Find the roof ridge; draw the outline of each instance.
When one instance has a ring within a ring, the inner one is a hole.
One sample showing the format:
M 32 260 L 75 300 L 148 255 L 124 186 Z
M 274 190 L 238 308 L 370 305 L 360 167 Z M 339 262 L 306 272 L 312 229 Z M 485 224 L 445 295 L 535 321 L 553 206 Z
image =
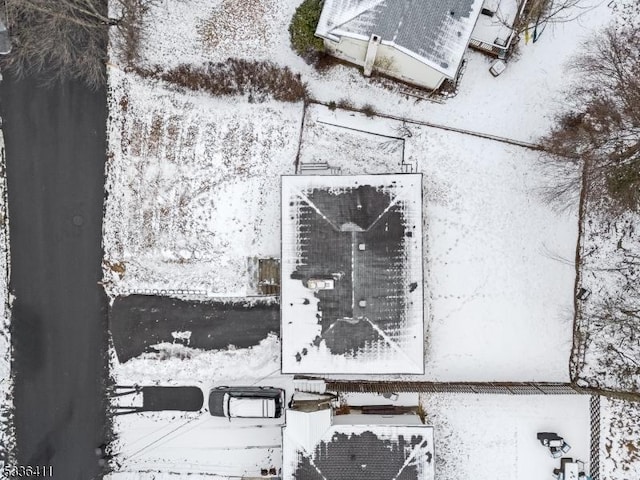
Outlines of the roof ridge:
M 330 414 L 328 423 L 326 427 L 318 437 L 313 439 L 312 451 L 310 451 L 306 448 L 307 446 L 303 444 L 304 442 L 297 435 L 293 434 L 294 430 L 293 428 L 284 428 L 283 431 L 287 438 L 295 443 L 295 445 L 307 455 L 313 455 L 313 450 L 320 440 L 325 437 L 328 431 L 330 431 L 333 425 L 331 416 Z M 319 410 L 321 411 L 309 412 L 300 412 L 300 414 L 307 416 L 320 416 L 318 415 L 326 416 L 326 410 Z M 290 411 L 296 412 L 296 410 L 290 410 Z M 307 424 L 305 428 L 308 426 Z
M 403 464 L 397 473 L 392 480 L 397 480 L 403 471 L 416 456 L 419 450 L 423 448 L 427 444 L 427 440 L 423 438 L 420 444 L 414 446 L 412 450 L 410 455 L 406 458 Z
M 320 209 L 314 202 L 310 200 L 308 196 L 304 193 L 299 190 L 295 193 L 305 202 L 324 220 L 335 230 L 339 232 L 341 231 Z
M 365 231 L 366 232 L 370 231 L 394 206 L 400 202 L 402 192 L 396 193 L 394 197 L 387 206 L 380 214 L 369 226 Z
M 389 1 L 387 0 L 360 0 L 359 4 L 351 9 L 345 11 L 331 28 L 329 32 L 339 29 L 345 24 L 350 22 L 359 16 L 368 11 L 378 6 L 382 3 Z
M 392 340 L 388 334 L 381 328 L 367 317 L 363 317 L 372 327 L 387 343 L 392 349 L 399 353 L 411 364 L 415 365 L 415 363 L 394 340 Z

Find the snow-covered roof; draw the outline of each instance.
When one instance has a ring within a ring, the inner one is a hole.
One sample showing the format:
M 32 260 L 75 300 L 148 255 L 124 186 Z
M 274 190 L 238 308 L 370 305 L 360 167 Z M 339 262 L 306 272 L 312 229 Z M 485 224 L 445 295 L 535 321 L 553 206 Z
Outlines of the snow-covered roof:
M 328 176 L 282 176 L 282 285 L 281 298 L 282 370 L 286 373 L 358 373 L 365 374 L 388 373 L 423 373 L 423 308 L 421 174 Z
M 381 39 L 381 43 L 392 46 L 430 66 L 450 78 L 454 78 L 467 46 L 482 5 L 482 0 L 325 0 L 323 8 L 316 31 L 316 35 L 337 41 L 342 36 L 366 40 L 373 34 L 378 35 Z
M 432 480 L 434 476 L 434 459 L 433 428 L 425 425 L 357 424 L 331 424 L 330 410 L 311 413 L 288 411 L 286 426 L 283 430 L 283 465 L 282 476 L 283 480 L 387 480 L 393 478 L 408 480 Z
M 498 44 L 505 47 L 514 33 L 512 28 L 518 15 L 519 9 L 523 8 L 521 0 L 485 0 L 480 14 L 473 30 L 471 37 L 474 40 L 483 42 L 489 44 Z

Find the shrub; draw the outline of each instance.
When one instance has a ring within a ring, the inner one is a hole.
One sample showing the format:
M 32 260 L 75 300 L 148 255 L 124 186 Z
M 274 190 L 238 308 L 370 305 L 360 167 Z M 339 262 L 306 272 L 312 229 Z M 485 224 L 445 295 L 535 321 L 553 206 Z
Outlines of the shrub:
M 293 16 L 289 29 L 291 44 L 293 49 L 308 62 L 312 61 L 318 52 L 324 52 L 324 46 L 323 40 L 315 36 L 315 32 L 320 16 L 322 9 L 322 0 L 304 0 L 302 4 L 297 9 Z
M 327 106 L 328 106 L 329 110 L 333 111 L 336 110 L 337 106 L 336 102 L 334 101 L 330 101 Z
M 625 164 L 613 167 L 607 172 L 606 181 L 607 190 L 611 198 L 618 202 L 623 206 L 632 210 L 637 210 L 640 205 L 640 166 L 633 164 Z
M 354 108 L 354 106 L 350 100 L 346 99 L 342 99 L 338 101 L 337 106 L 340 108 L 349 110 L 353 110 Z
M 318 72 L 322 73 L 326 72 L 335 66 L 342 62 L 336 58 L 325 51 L 319 51 L 308 56 L 307 60 Z
M 364 113 L 367 117 L 371 118 L 375 116 L 377 112 L 374 107 L 370 104 L 365 104 L 362 108 L 362 113 Z
M 114 41 L 117 48 L 117 52 L 126 66 L 130 68 L 139 62 L 140 58 L 140 46 L 145 38 L 147 30 L 146 17 L 150 7 L 151 2 L 146 0 L 119 0 L 123 10 L 123 15 L 118 27 L 118 34 Z
M 262 102 L 269 96 L 277 101 L 292 102 L 304 100 L 308 94 L 306 84 L 302 82 L 300 74 L 295 74 L 287 67 L 282 67 L 270 62 L 251 61 L 238 59 L 230 59 L 226 62 L 215 63 L 211 62 L 201 66 L 195 66 L 184 64 L 167 71 L 163 71 L 158 68 L 152 69 L 138 69 L 138 73 L 145 77 L 157 78 L 178 86 L 194 90 L 201 90 L 216 96 L 247 95 L 252 102 Z

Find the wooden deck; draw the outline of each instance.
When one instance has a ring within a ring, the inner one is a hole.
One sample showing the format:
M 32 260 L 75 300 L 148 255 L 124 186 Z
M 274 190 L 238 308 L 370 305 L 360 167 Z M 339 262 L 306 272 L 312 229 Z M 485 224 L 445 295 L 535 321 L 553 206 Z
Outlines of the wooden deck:
M 280 295 L 280 263 L 279 259 L 271 258 L 266 259 L 258 259 L 258 292 L 262 295 Z

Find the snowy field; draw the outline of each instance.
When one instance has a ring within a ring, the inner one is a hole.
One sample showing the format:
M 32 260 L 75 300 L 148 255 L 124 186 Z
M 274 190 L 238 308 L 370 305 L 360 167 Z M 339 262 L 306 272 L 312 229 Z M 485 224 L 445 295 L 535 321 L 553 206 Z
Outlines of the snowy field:
M 210 296 L 239 297 L 247 295 L 250 282 L 247 266 L 249 257 L 279 256 L 280 246 L 279 203 L 280 175 L 293 173 L 301 119 L 302 105 L 278 103 L 249 104 L 244 98 L 221 99 L 175 91 L 112 68 L 110 72 L 110 91 L 109 154 L 106 209 L 104 222 L 105 284 L 108 293 L 115 294 L 137 291 L 194 290 Z
M 575 275 L 575 253 L 578 235 L 577 202 L 574 209 L 558 212 L 544 200 L 544 191 L 560 175 L 579 175 L 579 171 L 561 164 L 542 162 L 538 152 L 491 140 L 410 123 L 378 118 L 314 105 L 307 108 L 300 162 L 313 162 L 311 142 L 319 140 L 331 167 L 339 167 L 344 174 L 368 174 L 401 171 L 402 151 L 406 162 L 423 175 L 424 289 L 427 350 L 424 381 L 569 381 L 568 363 L 572 342 L 573 298 Z M 353 162 L 359 147 L 352 137 L 356 135 L 369 135 L 379 155 L 371 155 L 367 162 Z M 385 150 L 379 144 L 392 141 L 397 148 Z
M 640 336 L 638 332 L 640 301 L 640 270 L 638 266 L 640 262 L 640 213 L 626 212 L 614 218 L 610 214 L 604 215 L 598 205 L 591 203 L 587 213 L 581 245 L 582 265 L 580 286 L 591 293 L 579 303 L 582 318 L 578 330 L 583 347 L 576 359 L 576 375 L 581 383 L 607 389 L 631 391 L 640 391 Z
M 622 400 L 601 398 L 601 432 L 600 458 L 602 478 L 608 480 L 634 480 L 640 478 L 640 402 L 630 402 Z
M 267 419 L 257 426 L 255 419 L 225 419 L 211 416 L 206 410 L 199 413 L 187 414 L 176 412 L 160 412 L 152 414 L 139 414 L 117 417 L 114 427 L 120 432 L 120 441 L 126 444 L 126 448 L 118 452 L 119 471 L 132 474 L 146 471 L 168 473 L 190 479 L 192 474 L 207 474 L 209 478 L 236 478 L 244 476 L 259 477 L 262 469 L 281 468 L 281 419 Z
M 253 348 L 212 351 L 203 351 L 175 345 L 160 346 L 159 350 L 169 352 L 173 349 L 173 355 L 160 361 L 157 354 L 146 354 L 120 365 L 114 360 L 112 371 L 117 384 L 200 386 L 205 393 L 204 411 L 192 413 L 168 412 L 141 413 L 116 417 L 113 425 L 118 437 L 113 446 L 118 473 L 110 477 L 114 479 L 144 478 L 144 472 L 153 473 L 158 478 L 170 474 L 175 478 L 188 474 L 190 479 L 196 474 L 206 474 L 208 478 L 249 476 L 259 476 L 262 468 L 281 468 L 281 426 L 284 419 L 228 419 L 212 417 L 207 410 L 207 394 L 211 387 L 224 385 L 273 386 L 285 389 L 288 401 L 293 392 L 293 377 L 280 375 L 280 341 L 274 336 L 270 336 Z
M 579 347 L 572 358 L 572 374 L 578 383 L 606 389 L 640 392 L 640 287 L 640 235 L 638 231 L 640 224 L 640 212 L 623 211 L 606 199 L 588 198 L 585 204 L 585 218 L 581 238 L 580 251 L 582 267 L 578 279 L 580 298 L 578 304 L 579 314 L 577 318 L 576 341 Z M 621 11 L 634 4 L 637 11 L 638 2 L 633 0 L 618 0 L 617 5 Z M 640 15 L 627 19 L 640 29 Z M 623 23 L 621 14 L 614 18 L 613 26 Z
M 563 437 L 572 447 L 566 456 L 584 461 L 588 467 L 590 448 L 590 414 L 589 395 L 492 395 L 436 394 L 422 396 L 422 404 L 426 413 L 426 423 L 435 427 L 436 478 L 447 479 L 503 479 L 536 480 L 551 478 L 553 469 L 560 467 L 560 460 L 552 458 L 536 437 L 537 432 L 554 432 Z
M 4 140 L 2 132 L 0 129 L 0 470 L 3 466 L 3 458 L 7 451 L 14 444 L 13 430 L 9 423 L 10 419 L 9 415 L 13 405 L 11 371 L 10 365 L 11 359 L 11 351 L 9 327 L 10 323 L 10 313 L 8 309 L 9 292 L 8 287 L 9 260 L 8 239 L 8 225 L 7 210 L 5 202 L 5 194 L 6 190 Z
M 301 106 L 273 103 L 249 104 L 243 99 L 213 99 L 204 95 L 174 91 L 111 68 L 109 144 L 111 157 L 107 188 L 109 193 L 105 221 L 105 280 L 107 291 L 114 294 L 138 291 L 189 290 L 206 296 L 246 296 L 248 280 L 247 257 L 278 254 L 276 184 L 279 174 L 290 173 L 297 149 Z M 148 19 L 149 27 L 142 50 L 142 65 L 170 68 L 182 63 L 199 64 L 206 61 L 223 61 L 230 57 L 263 60 L 267 58 L 302 74 L 315 98 L 326 101 L 348 100 L 358 107 L 370 102 L 377 111 L 531 141 L 547 130 L 550 116 L 559 103 L 555 100 L 570 77 L 563 73 L 563 65 L 579 41 L 609 18 L 609 9 L 604 5 L 592 10 L 585 9 L 579 20 L 549 28 L 536 44 L 522 45 L 522 56 L 497 80 L 488 73 L 489 59 L 475 52 L 468 52 L 469 62 L 459 95 L 442 105 L 418 101 L 363 77 L 357 69 L 339 66 L 318 74 L 289 48 L 287 25 L 300 0 L 245 0 L 237 1 L 165 0 L 151 7 Z M 375 145 L 363 139 L 363 156 L 353 155 L 363 164 L 375 155 Z M 398 156 L 398 142 L 391 141 L 379 146 L 392 156 Z M 322 159 L 326 143 L 303 153 Z M 357 134 L 351 142 L 358 145 Z

